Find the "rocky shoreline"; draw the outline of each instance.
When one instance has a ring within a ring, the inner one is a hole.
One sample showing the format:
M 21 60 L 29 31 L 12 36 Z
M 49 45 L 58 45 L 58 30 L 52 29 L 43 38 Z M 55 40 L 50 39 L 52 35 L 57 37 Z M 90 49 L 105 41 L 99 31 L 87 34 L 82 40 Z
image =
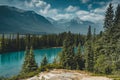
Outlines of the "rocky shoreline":
M 41 72 L 39 75 L 26 79 L 23 80 L 113 80 L 111 79 L 106 77 L 96 76 L 91 76 L 89 75 L 91 74 L 80 71 L 70 70 L 59 69 L 55 69 L 50 71 L 45 72 Z

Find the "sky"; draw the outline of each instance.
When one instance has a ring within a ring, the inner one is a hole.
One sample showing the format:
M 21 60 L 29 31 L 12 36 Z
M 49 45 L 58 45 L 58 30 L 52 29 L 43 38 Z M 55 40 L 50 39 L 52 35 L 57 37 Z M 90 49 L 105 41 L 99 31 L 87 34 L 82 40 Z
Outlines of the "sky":
M 21 9 L 28 10 L 32 10 L 39 14 L 44 16 L 46 17 L 50 17 L 56 20 L 63 19 L 71 19 L 75 17 L 79 17 L 80 19 L 84 21 L 88 21 L 96 23 L 103 23 L 104 19 L 105 12 L 107 7 L 108 7 L 109 3 L 112 3 L 114 7 L 115 10 L 115 6 L 116 7 L 119 2 L 120 4 L 120 0 L 0 0 L 0 5 L 5 5 L 14 6 Z

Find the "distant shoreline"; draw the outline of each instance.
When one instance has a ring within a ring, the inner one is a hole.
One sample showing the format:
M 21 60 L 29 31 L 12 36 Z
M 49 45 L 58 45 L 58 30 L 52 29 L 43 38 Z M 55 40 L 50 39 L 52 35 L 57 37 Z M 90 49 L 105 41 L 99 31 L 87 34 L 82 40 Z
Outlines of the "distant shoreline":
M 44 48 L 34 49 L 35 50 L 39 50 L 52 48 L 63 48 L 61 47 L 42 47 Z M 26 50 L 21 50 L 19 51 L 12 51 L 0 53 L 1 54 L 7 54 L 15 52 L 21 52 Z

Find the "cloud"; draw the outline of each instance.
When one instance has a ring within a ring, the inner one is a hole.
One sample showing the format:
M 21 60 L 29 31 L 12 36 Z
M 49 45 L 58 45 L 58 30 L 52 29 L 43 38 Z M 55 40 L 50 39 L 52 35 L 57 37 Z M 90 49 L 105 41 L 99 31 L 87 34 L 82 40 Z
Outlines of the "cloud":
M 68 19 L 72 18 L 73 14 L 66 13 L 64 14 L 57 14 L 57 15 L 52 18 L 56 20 L 63 19 Z
M 47 3 L 43 1 L 39 0 L 36 4 L 35 6 L 38 7 L 43 7 L 47 6 Z
M 105 7 L 101 8 L 97 8 L 93 10 L 90 10 L 93 12 L 99 14 L 104 14 L 106 9 Z
M 84 21 L 90 21 L 95 23 L 102 22 L 104 18 L 104 15 L 97 14 L 95 13 L 82 10 L 79 11 L 75 13 L 77 14 L 75 15 L 79 16 L 80 19 Z
M 76 7 L 71 5 L 69 6 L 64 10 L 67 12 L 74 12 L 78 10 L 78 7 Z
M 24 2 L 25 2 L 26 7 L 41 7 L 42 8 L 47 6 L 48 4 L 42 0 L 33 0 L 29 1 L 29 2 L 25 0 Z
M 58 14 L 58 9 L 51 8 L 51 4 L 48 3 L 43 0 L 31 0 L 31 2 L 28 2 L 26 1 L 25 5 L 30 8 L 36 9 L 36 11 L 37 13 L 46 17 L 53 17 L 53 16 Z
M 44 9 L 42 11 L 42 9 L 38 12 L 42 15 L 48 17 L 53 17 L 58 14 L 58 10 L 56 9 L 46 9 L 48 8 Z
M 86 3 L 90 1 L 88 0 L 80 0 L 83 2 L 81 3 Z

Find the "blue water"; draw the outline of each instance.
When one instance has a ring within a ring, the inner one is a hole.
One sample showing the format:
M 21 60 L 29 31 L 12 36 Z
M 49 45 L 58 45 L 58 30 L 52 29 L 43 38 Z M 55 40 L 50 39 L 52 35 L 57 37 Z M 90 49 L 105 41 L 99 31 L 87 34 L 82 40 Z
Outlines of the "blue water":
M 23 61 L 24 63 L 24 59 L 25 55 L 24 57 L 24 51 L 19 51 L 21 52 L 13 52 L 2 54 L 0 54 L 0 76 L 8 77 L 16 75 L 19 73 L 22 67 Z M 51 63 L 57 55 L 60 51 L 61 53 L 61 48 L 50 48 L 46 49 L 34 50 L 35 59 L 38 65 L 40 65 L 41 60 L 42 60 L 44 55 L 46 55 L 48 59 L 49 62 Z

